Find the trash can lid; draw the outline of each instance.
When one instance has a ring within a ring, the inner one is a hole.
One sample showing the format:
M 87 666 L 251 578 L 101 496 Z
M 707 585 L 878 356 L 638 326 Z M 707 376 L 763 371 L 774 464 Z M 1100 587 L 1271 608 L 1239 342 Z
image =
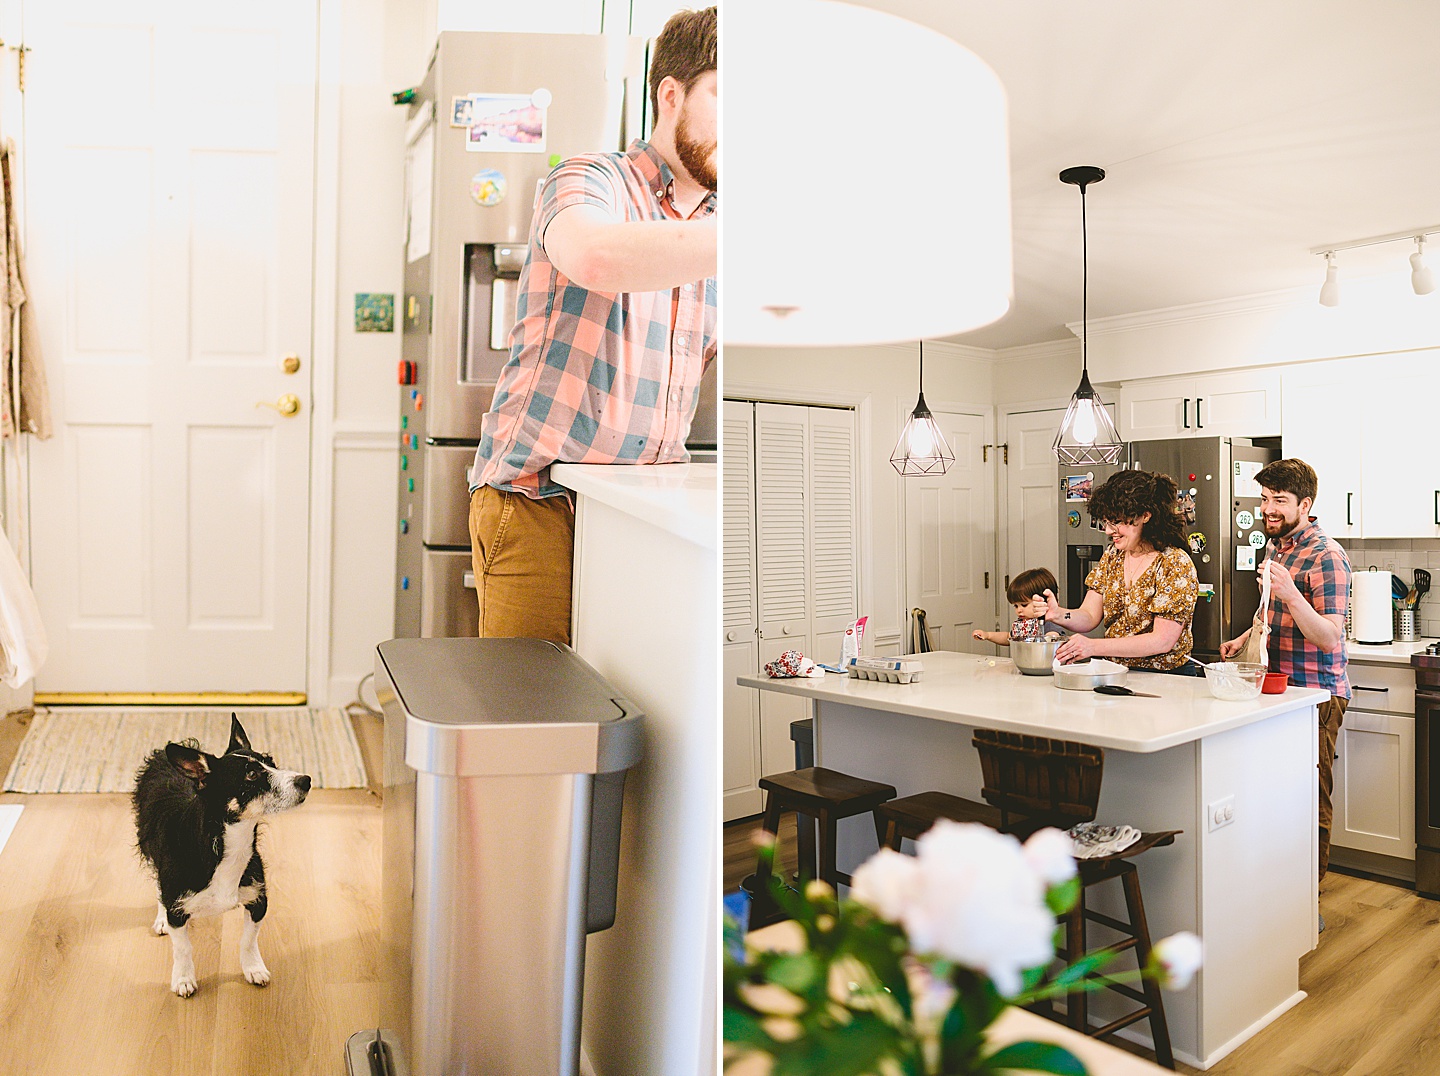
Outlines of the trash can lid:
M 376 686 L 388 715 L 397 705 L 406 722 L 405 762 L 421 772 L 457 775 L 612 772 L 633 766 L 640 756 L 640 710 L 569 648 L 539 639 L 392 639 L 378 646 Z

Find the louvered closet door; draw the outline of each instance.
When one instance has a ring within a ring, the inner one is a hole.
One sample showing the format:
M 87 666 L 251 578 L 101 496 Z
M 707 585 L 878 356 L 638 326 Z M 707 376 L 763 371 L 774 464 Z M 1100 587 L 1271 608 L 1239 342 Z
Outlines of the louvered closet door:
M 853 411 L 817 407 L 809 409 L 809 478 L 805 503 L 808 510 L 812 610 L 811 633 L 815 659 L 833 664 L 838 660 L 844 631 L 857 615 L 856 576 L 856 512 L 854 487 L 855 423 Z
M 725 822 L 760 812 L 763 798 L 756 784 L 760 775 L 760 692 L 737 685 L 736 677 L 753 673 L 759 668 L 755 588 L 755 469 L 754 404 L 724 400 L 722 410 L 722 540 L 722 603 L 723 817 Z
M 813 658 L 809 637 L 811 584 L 806 499 L 809 464 L 809 407 L 756 403 L 756 542 L 758 610 L 760 630 L 758 661 L 763 665 L 791 648 Z M 793 746 L 789 734 L 790 722 L 810 717 L 809 702 L 798 697 L 765 692 L 760 697 L 762 770 L 766 774 L 793 769 Z

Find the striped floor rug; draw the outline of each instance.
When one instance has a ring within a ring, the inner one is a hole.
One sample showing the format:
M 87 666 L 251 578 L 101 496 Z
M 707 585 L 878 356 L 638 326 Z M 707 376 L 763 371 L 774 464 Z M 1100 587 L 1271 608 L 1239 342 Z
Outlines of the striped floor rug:
M 228 745 L 230 710 L 187 710 L 175 707 L 110 709 L 79 707 L 45 709 L 34 716 L 4 782 L 4 790 L 25 793 L 132 792 L 135 772 L 150 752 L 172 740 L 197 739 L 204 750 L 217 755 Z M 292 708 L 236 709 L 254 748 L 272 755 L 279 767 L 309 774 L 316 788 L 354 788 L 366 786 L 365 768 L 349 717 L 341 709 Z

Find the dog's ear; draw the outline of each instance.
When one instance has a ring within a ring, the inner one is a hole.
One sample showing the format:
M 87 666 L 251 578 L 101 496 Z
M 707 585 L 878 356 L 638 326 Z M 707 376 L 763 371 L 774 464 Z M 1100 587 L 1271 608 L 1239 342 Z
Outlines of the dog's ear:
M 238 720 L 238 716 L 232 712 L 232 719 L 229 743 L 226 750 L 226 754 L 234 752 L 238 749 L 251 750 L 251 744 L 245 731 Z
M 171 742 L 166 745 L 166 755 L 173 766 L 183 774 L 198 783 L 202 783 L 209 773 L 209 762 L 207 756 L 198 749 L 182 744 Z

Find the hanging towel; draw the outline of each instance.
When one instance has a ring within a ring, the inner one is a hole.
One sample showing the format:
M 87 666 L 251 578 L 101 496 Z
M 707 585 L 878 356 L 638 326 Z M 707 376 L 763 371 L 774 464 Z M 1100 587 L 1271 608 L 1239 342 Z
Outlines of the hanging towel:
M 0 679 L 12 687 L 18 687 L 32 678 L 48 656 L 48 642 L 36 599 L 12 546 L 4 534 L 0 531 Z
M 11 438 L 18 432 L 32 434 L 43 441 L 52 435 L 52 422 L 48 386 L 39 345 L 39 334 L 32 305 L 28 304 L 22 251 L 20 244 L 14 182 L 16 149 L 12 140 L 6 139 L 0 154 L 0 175 L 3 179 L 4 227 L 0 229 L 0 241 L 3 245 L 3 269 L 0 273 L 0 343 L 0 437 Z M 18 341 L 15 337 L 15 324 L 18 319 Z
M 1258 570 L 1261 592 L 1259 605 L 1254 617 L 1250 635 L 1242 649 L 1234 656 L 1233 661 L 1263 665 L 1269 667 L 1268 637 L 1269 633 L 1268 610 L 1270 601 L 1271 585 L 1269 570 L 1269 561 L 1262 561 Z
M 917 607 L 912 609 L 912 633 L 910 653 L 915 654 L 932 652 L 926 621 L 926 610 Z

